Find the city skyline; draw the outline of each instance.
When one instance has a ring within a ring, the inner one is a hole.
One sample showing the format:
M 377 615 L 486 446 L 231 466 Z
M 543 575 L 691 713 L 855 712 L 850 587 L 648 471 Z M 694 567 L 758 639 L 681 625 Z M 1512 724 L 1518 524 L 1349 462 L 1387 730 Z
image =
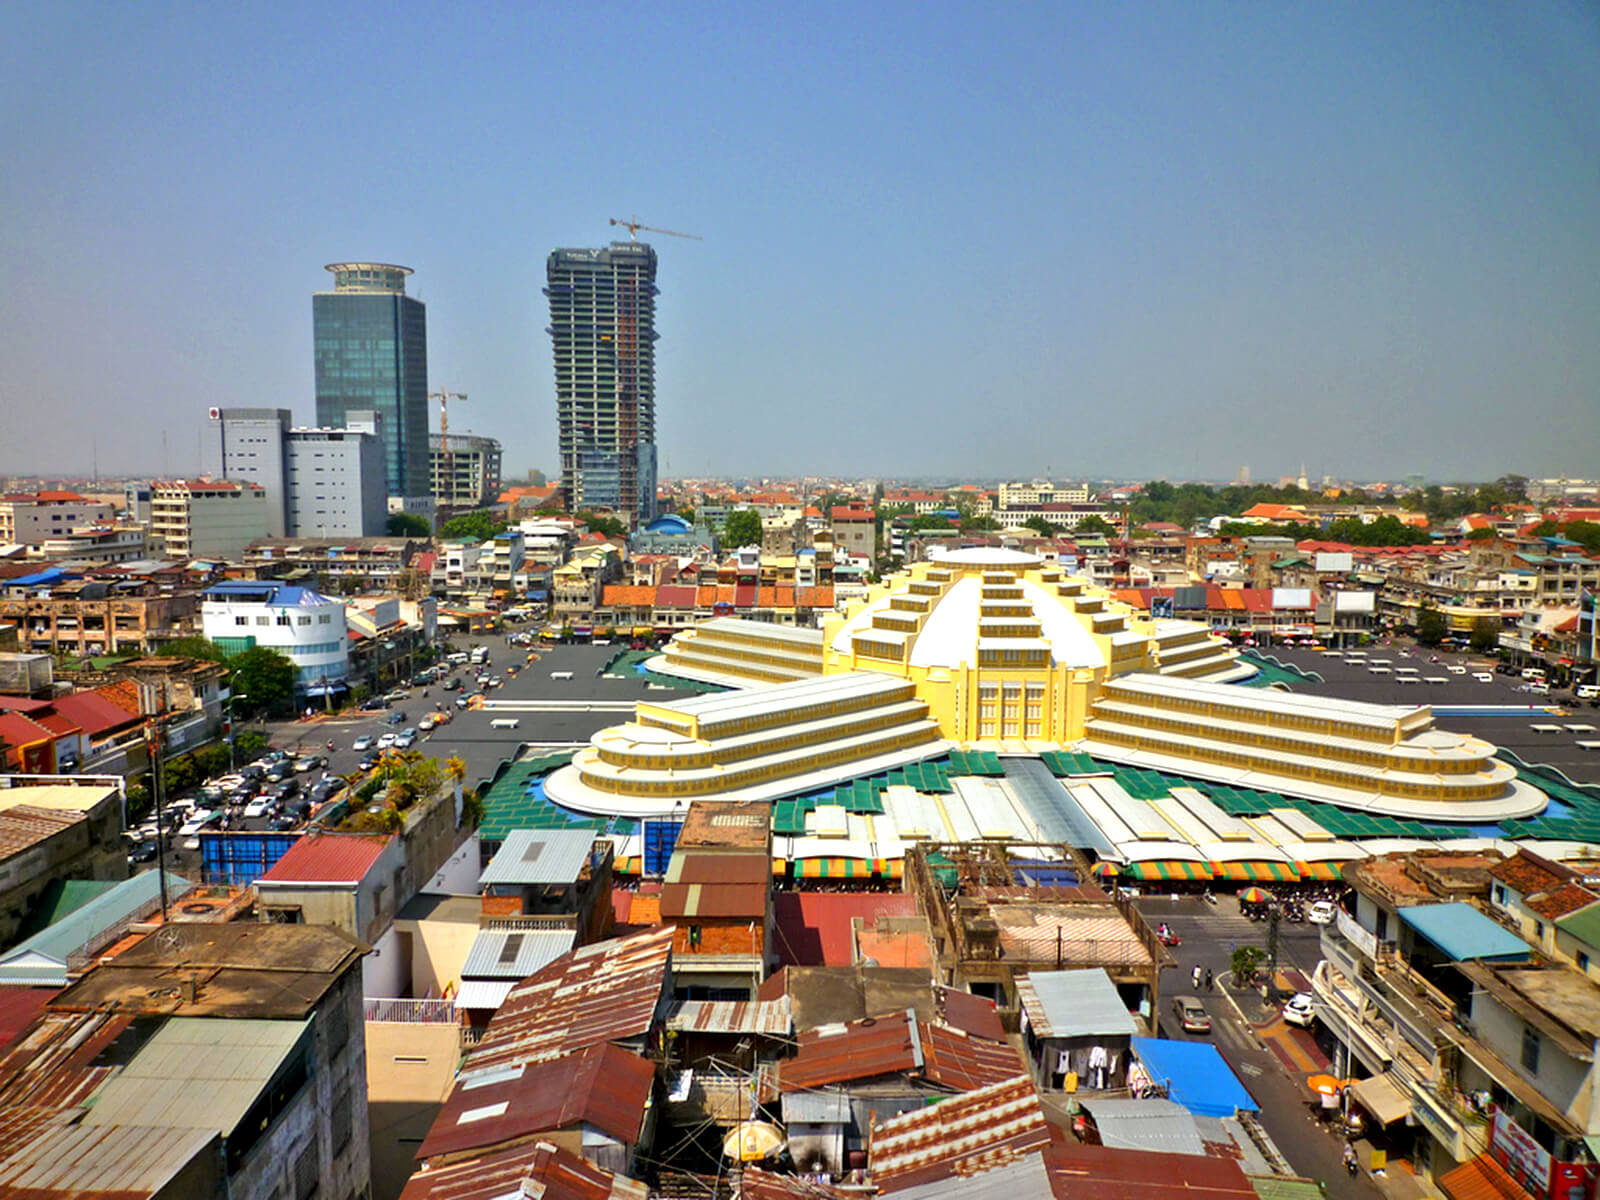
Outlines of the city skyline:
M 661 476 L 745 475 L 1210 477 L 1293 475 L 1371 478 L 1586 474 L 1600 453 L 1600 254 L 1589 214 L 1600 209 L 1600 74 L 1594 13 L 1548 5 L 1442 14 L 1365 4 L 1338 13 L 1274 8 L 974 12 L 929 5 L 912 21 L 869 7 L 838 27 L 787 7 L 715 20 L 696 10 L 645 12 L 557 5 L 533 13 L 482 11 L 455 23 L 419 8 L 382 22 L 353 6 L 312 29 L 309 13 L 153 15 L 62 7 L 6 13 L 6 31 L 33 50 L 0 85 L 16 146 L 0 191 L 0 343 L 11 365 L 0 398 L 0 471 L 178 474 L 199 464 L 193 414 L 213 406 L 314 409 L 304 296 L 322 263 L 353 254 L 413 264 L 427 281 L 434 376 L 474 396 L 461 430 L 501 439 L 509 471 L 559 472 L 551 360 L 537 266 L 553 246 L 603 244 L 616 217 L 699 233 L 704 242 L 653 239 L 671 286 L 658 373 Z M 603 30 L 653 50 L 600 89 L 580 56 L 525 65 L 536 46 L 578 44 Z M 406 90 L 344 80 L 350 48 L 383 54 Z M 345 169 L 386 142 L 408 146 L 396 178 Z M 593 109 L 573 128 L 551 118 L 576 93 Z

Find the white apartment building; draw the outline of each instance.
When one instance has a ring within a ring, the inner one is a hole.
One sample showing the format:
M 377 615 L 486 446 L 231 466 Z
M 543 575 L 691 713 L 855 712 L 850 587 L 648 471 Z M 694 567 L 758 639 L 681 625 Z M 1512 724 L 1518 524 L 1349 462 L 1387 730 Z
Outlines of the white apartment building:
M 154 482 L 151 486 L 151 532 L 163 537 L 169 556 L 185 560 L 202 558 L 238 560 L 253 541 L 267 536 L 270 506 L 265 490 L 252 482 L 208 482 L 176 480 Z
M 383 536 L 388 512 L 382 441 L 377 413 L 360 411 L 348 413 L 345 429 L 293 428 L 288 409 L 211 409 L 203 446 L 203 466 L 213 478 L 255 483 L 267 493 L 269 536 L 340 537 Z
M 343 687 L 348 676 L 348 629 L 345 604 L 305 588 L 272 581 L 230 580 L 205 590 L 201 610 L 203 635 L 232 654 L 261 645 L 284 654 L 295 664 L 297 693 L 303 696 L 324 695 Z
M 999 486 L 994 508 L 1002 511 L 1022 506 L 1069 504 L 1086 504 L 1090 498 L 1090 490 L 1086 484 L 1069 484 L 1057 485 L 1048 479 L 1035 479 L 1027 483 L 1002 482 Z

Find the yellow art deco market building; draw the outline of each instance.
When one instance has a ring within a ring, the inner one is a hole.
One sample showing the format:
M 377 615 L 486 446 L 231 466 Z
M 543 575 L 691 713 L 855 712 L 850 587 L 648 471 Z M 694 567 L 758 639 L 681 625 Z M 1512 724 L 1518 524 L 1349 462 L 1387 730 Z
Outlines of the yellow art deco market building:
M 1429 708 L 1369 704 L 1229 685 L 1256 672 L 1202 624 L 1146 617 L 1036 556 L 1002 548 L 956 550 L 888 578 L 860 602 L 814 631 L 720 618 L 680 634 L 650 666 L 665 674 L 721 683 L 736 691 L 665 703 L 639 703 L 634 721 L 603 730 L 546 784 L 549 798 L 580 811 L 636 815 L 666 814 L 696 798 L 776 799 L 944 754 L 956 747 L 1018 756 L 1076 747 L 1104 759 L 1399 816 L 1486 822 L 1538 812 L 1547 801 L 1479 739 L 1434 729 Z

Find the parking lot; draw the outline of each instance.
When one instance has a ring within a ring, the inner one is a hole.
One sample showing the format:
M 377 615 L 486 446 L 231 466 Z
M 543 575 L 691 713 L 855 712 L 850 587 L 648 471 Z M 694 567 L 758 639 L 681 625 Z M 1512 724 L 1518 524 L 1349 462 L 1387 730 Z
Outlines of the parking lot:
M 1288 681 L 1290 690 L 1384 704 L 1433 706 L 1439 728 L 1476 735 L 1516 754 L 1526 762 L 1557 766 L 1576 782 L 1600 783 L 1600 750 L 1583 748 L 1578 743 L 1600 739 L 1600 708 L 1574 701 L 1568 691 L 1547 695 L 1526 691 L 1521 676 L 1496 673 L 1483 656 L 1464 652 L 1430 651 L 1404 639 L 1390 639 L 1337 657 L 1311 648 L 1274 646 L 1264 653 L 1323 676 L 1325 682 Z M 1412 667 L 1420 679 L 1441 679 L 1445 682 L 1404 684 L 1397 681 L 1396 669 Z M 1370 668 L 1380 660 L 1388 660 L 1389 671 L 1375 674 Z M 1483 708 L 1509 710 L 1499 715 L 1474 711 Z M 1349 655 L 1365 653 L 1365 661 L 1350 662 Z M 1481 682 L 1474 674 L 1487 671 L 1492 678 Z M 1461 672 L 1449 671 L 1451 665 L 1463 668 Z

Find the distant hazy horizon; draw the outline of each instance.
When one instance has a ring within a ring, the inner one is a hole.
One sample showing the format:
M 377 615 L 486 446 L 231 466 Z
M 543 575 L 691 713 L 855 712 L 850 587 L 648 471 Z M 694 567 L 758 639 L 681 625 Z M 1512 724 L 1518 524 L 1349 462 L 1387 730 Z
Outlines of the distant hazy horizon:
M 702 242 L 640 232 L 659 252 L 658 420 L 661 475 L 1202 478 L 1321 476 L 1456 481 L 1594 474 L 1600 466 L 1600 9 L 1568 4 L 1454 6 L 1235 4 L 762 6 L 757 9 L 588 5 L 122 8 L 67 1 L 0 11 L 0 32 L 17 47 L 0 86 L 9 149 L 0 192 L 0 473 L 192 474 L 209 406 L 284 407 L 313 423 L 311 293 L 329 286 L 323 263 L 358 258 L 405 263 L 428 310 L 430 388 L 469 392 L 450 425 L 501 439 L 508 473 L 557 465 L 544 258 L 553 247 L 607 244 L 612 216 L 697 234 Z

